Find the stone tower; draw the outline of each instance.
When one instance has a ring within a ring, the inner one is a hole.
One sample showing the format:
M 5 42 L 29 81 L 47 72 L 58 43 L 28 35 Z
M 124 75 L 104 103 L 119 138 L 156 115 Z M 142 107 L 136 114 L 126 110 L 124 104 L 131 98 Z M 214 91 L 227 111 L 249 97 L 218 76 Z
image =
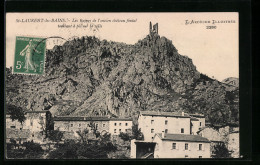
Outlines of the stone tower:
M 150 35 L 158 34 L 158 23 L 157 23 L 152 26 L 152 24 L 150 21 L 149 32 Z

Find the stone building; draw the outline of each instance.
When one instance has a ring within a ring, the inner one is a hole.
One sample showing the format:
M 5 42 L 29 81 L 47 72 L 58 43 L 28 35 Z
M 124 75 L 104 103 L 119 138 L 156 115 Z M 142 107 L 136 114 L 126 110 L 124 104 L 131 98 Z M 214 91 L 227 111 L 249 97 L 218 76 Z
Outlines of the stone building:
M 202 114 L 189 114 L 189 115 L 191 118 L 191 134 L 196 135 L 198 134 L 198 131 L 205 127 L 206 123 L 205 125 L 205 116 Z
M 206 138 L 197 135 L 198 131 L 205 127 L 205 119 L 204 115 L 200 114 L 189 114 L 182 112 L 171 112 L 149 111 L 141 111 L 138 117 L 138 127 L 144 135 L 144 140 L 131 140 L 131 158 L 143 158 L 147 159 L 152 158 L 209 158 L 211 153 L 210 152 L 210 141 Z
M 10 138 L 16 140 L 20 142 L 22 139 L 22 142 L 30 140 L 41 143 L 45 137 L 44 135 L 45 135 L 47 129 L 50 129 L 51 121 L 51 117 L 52 119 L 51 113 L 48 111 L 26 111 L 25 114 L 25 120 L 22 124 L 16 120 L 12 121 L 11 116 L 7 114 L 6 117 L 6 142 L 9 142 Z
M 141 111 L 138 118 L 138 126 L 141 130 L 141 131 L 144 135 L 144 141 L 149 141 L 153 140 L 155 133 L 161 133 L 163 132 L 171 134 L 196 134 L 196 132 L 200 129 L 205 126 L 205 118 L 204 116 L 199 114 L 193 115 L 195 117 L 192 117 L 189 115 L 183 112 L 165 112 L 145 111 Z M 199 118 L 196 117 L 198 116 Z
M 168 134 L 162 133 L 160 134 L 156 134 L 153 141 L 154 142 L 156 143 L 154 151 L 154 158 L 210 158 L 210 141 L 206 138 L 196 135 L 175 134 Z
M 57 130 L 69 132 L 75 132 L 79 130 L 89 129 L 88 130 L 94 129 L 93 128 L 93 124 L 95 128 L 95 129 L 102 134 L 106 133 L 110 133 L 112 135 L 119 135 L 121 131 L 122 132 L 127 132 L 127 130 L 132 128 L 132 120 L 130 119 L 117 118 L 101 117 L 76 117 L 70 116 L 72 117 L 66 116 L 56 116 L 58 117 L 54 117 L 54 130 Z
M 11 117 L 7 113 L 6 118 L 6 128 L 19 129 L 19 130 L 24 129 L 28 129 L 32 132 L 39 132 L 45 130 L 46 128 L 50 123 L 49 123 L 51 119 L 51 113 L 48 111 L 26 111 L 25 114 L 25 120 L 22 124 L 16 120 L 12 121 Z
M 153 140 L 148 142 L 148 141 L 135 140 L 135 139 L 131 141 L 131 153 L 130 157 L 133 158 L 149 159 L 150 158 L 210 158 L 210 141 L 206 138 L 197 135 L 179 134 L 174 134 L 156 133 Z

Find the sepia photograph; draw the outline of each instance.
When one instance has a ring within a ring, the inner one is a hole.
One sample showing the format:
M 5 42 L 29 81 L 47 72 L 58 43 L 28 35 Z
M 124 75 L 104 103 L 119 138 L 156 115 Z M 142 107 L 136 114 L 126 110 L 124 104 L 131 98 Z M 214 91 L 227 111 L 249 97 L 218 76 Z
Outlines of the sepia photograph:
M 240 158 L 239 73 L 239 12 L 175 12 L 129 13 L 125 12 L 119 13 L 86 12 L 78 13 L 69 12 L 59 13 L 28 13 L 8 12 L 6 16 L 5 90 L 5 159 L 71 159 L 75 160 L 102 159 L 191 159 Z

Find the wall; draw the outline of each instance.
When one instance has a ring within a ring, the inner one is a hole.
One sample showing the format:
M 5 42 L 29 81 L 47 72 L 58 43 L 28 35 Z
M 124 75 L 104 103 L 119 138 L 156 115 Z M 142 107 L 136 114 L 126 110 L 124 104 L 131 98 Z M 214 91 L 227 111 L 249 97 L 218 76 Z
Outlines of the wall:
M 222 135 L 221 137 L 221 134 L 216 130 L 212 128 L 205 128 L 199 132 L 199 135 L 206 138 L 211 141 L 223 141 L 224 143 L 224 139 Z
M 126 130 L 132 129 L 132 121 L 115 121 L 111 120 L 113 121 L 109 121 L 109 133 L 112 135 L 119 135 L 120 133 L 120 128 L 122 133 L 123 131 L 124 133 L 128 131 Z M 116 127 L 115 125 L 116 122 Z M 127 122 L 127 127 L 126 125 Z M 121 122 L 121 126 L 120 124 Z M 116 129 L 116 133 L 115 131 Z
M 210 158 L 210 143 L 194 142 L 189 142 L 171 141 L 162 141 L 157 135 L 153 141 L 157 143 L 155 147 L 154 158 L 185 158 L 185 155 L 189 156 L 186 158 L 199 158 L 199 156 L 202 156 L 202 158 Z M 177 149 L 172 149 L 172 143 L 176 143 Z M 189 150 L 185 150 L 185 143 L 188 143 L 189 148 L 187 149 Z M 199 144 L 202 144 L 202 150 L 199 150 Z
M 46 128 L 46 113 L 30 113 L 26 115 L 26 119 L 24 125 L 25 127 L 24 128 L 28 129 L 32 132 L 39 132 Z
M 151 141 L 155 134 L 156 133 L 163 133 L 161 132 L 166 130 L 164 129 L 168 129 L 168 133 L 173 134 L 181 134 L 181 128 L 184 128 L 184 133 L 182 134 L 190 134 L 190 118 L 171 117 L 155 116 L 146 116 L 140 115 L 138 121 L 138 127 L 141 128 L 141 131 L 144 135 L 144 140 L 147 141 Z M 168 124 L 166 126 L 165 124 L 165 120 L 168 120 Z M 154 133 L 151 133 L 151 129 L 154 129 Z M 154 120 L 153 124 L 151 124 L 151 120 Z
M 192 135 L 197 135 L 197 133 L 199 130 L 200 127 L 201 129 L 200 122 L 201 121 L 191 121 L 192 125 L 191 132 Z
M 90 121 L 54 121 L 54 130 L 67 131 L 74 131 L 83 130 L 87 128 L 88 130 L 92 129 L 87 125 L 90 124 Z M 97 130 L 101 133 L 108 132 L 109 130 L 109 122 L 107 121 L 93 121 L 95 125 L 96 123 L 97 125 Z
M 239 148 L 239 133 L 232 133 L 228 135 L 228 149 L 229 151 L 233 151 L 231 155 L 233 158 L 239 158 L 240 154 L 239 151 L 240 153 Z
M 14 126 L 15 128 L 13 129 L 18 129 L 22 128 L 22 127 L 21 123 L 16 120 L 12 121 L 11 118 L 6 118 L 6 128 L 13 128 L 10 126 Z
M 205 127 L 205 116 L 204 118 L 200 117 L 196 117 L 196 119 L 198 119 L 200 123 L 201 121 L 201 127 L 200 125 L 201 128 Z
M 136 158 L 136 146 L 135 141 L 137 140 L 133 139 L 131 141 L 131 146 L 130 151 L 131 149 L 130 154 L 130 158 Z
M 25 116 L 26 118 L 22 126 L 17 120 L 12 121 L 11 118 L 7 117 L 6 120 L 6 128 L 11 128 L 11 126 L 15 126 L 15 129 L 21 129 L 19 128 L 28 129 L 32 132 L 39 132 L 43 130 L 43 127 L 46 128 L 46 113 L 30 113 Z

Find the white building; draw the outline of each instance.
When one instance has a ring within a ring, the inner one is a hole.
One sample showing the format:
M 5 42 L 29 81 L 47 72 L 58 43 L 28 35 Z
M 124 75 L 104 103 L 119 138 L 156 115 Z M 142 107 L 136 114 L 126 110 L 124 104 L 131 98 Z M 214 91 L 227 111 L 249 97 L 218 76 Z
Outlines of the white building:
M 145 111 L 141 111 L 139 115 L 138 122 L 138 128 L 140 128 L 142 133 L 144 134 L 144 141 L 152 141 L 154 137 L 155 133 L 159 133 L 163 132 L 171 134 L 191 134 L 191 117 L 185 113 L 165 112 Z
M 191 115 L 191 134 L 196 135 L 198 134 L 198 130 L 199 131 L 203 128 L 205 127 L 205 116 L 201 114 L 189 114 L 190 117 Z
M 122 132 L 126 133 L 128 130 L 132 129 L 132 120 L 130 119 L 124 118 L 126 119 L 118 118 L 111 118 L 109 121 L 109 133 L 112 135 L 118 135 Z
M 156 143 L 154 151 L 154 158 L 210 158 L 210 141 L 207 139 L 197 135 L 177 134 L 170 134 L 160 133 L 155 135 L 153 142 Z
M 97 130 L 98 131 L 102 134 L 106 133 L 110 133 L 112 135 L 119 135 L 121 131 L 122 132 L 124 133 L 131 129 L 132 129 L 132 119 L 128 118 L 118 118 L 100 117 L 95 116 L 93 117 L 87 117 L 81 116 L 83 117 L 71 116 L 58 116 L 54 117 L 54 129 L 57 130 L 71 132 L 75 132 L 79 130 L 90 129 L 88 130 L 93 129 L 90 127 L 90 123 L 94 124 Z
M 6 115 L 6 128 L 19 129 L 19 130 L 24 129 L 28 129 L 32 132 L 39 132 L 45 130 L 49 121 L 49 120 L 51 117 L 51 115 L 49 111 L 26 111 L 25 114 L 25 120 L 22 124 L 16 120 L 12 121 L 10 115 Z

